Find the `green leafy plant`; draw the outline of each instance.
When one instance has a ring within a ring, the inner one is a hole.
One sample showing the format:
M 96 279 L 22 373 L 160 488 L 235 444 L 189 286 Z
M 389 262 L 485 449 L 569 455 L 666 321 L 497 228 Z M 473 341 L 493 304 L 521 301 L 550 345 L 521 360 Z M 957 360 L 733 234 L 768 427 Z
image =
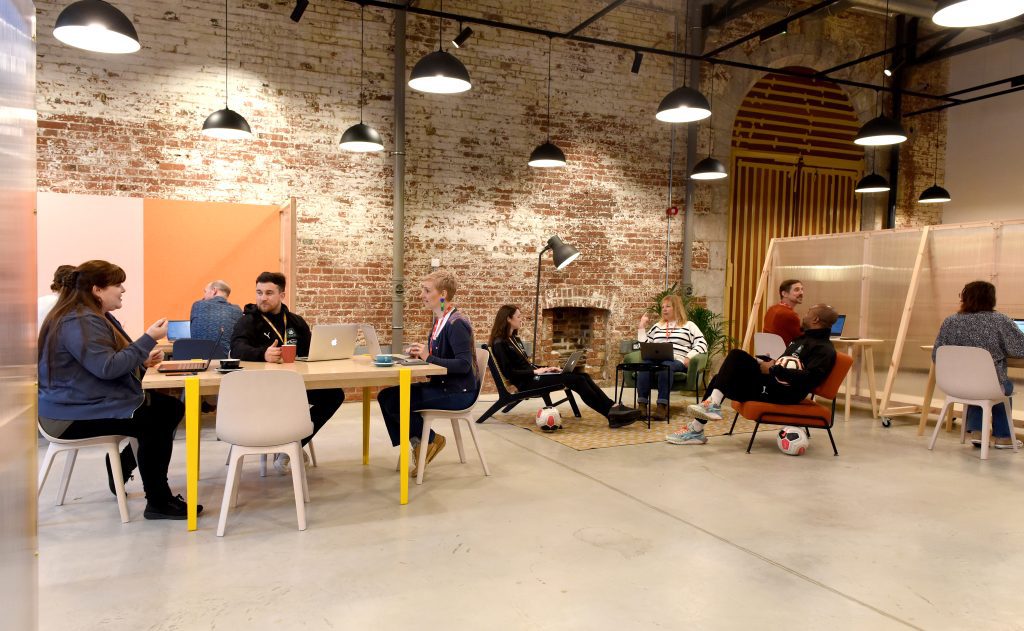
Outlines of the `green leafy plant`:
M 716 355 L 725 355 L 730 347 L 736 345 L 736 340 L 726 334 L 729 322 L 721 315 L 696 302 L 693 296 L 684 295 L 678 288 L 677 284 L 674 284 L 655 295 L 652 303 L 647 309 L 651 313 L 661 317 L 661 305 L 664 298 L 669 295 L 676 294 L 680 296 L 687 314 L 688 319 L 694 323 L 703 334 L 708 345 L 709 365 Z

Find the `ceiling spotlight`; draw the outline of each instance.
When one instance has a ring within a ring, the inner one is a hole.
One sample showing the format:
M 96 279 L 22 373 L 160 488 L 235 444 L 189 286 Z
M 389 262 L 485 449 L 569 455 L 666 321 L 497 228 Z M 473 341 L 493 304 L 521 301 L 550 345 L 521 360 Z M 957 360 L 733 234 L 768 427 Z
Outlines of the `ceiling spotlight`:
M 759 33 L 760 42 L 764 42 L 776 36 L 786 34 L 788 30 L 788 21 L 784 21 L 768 26 Z
M 942 187 L 935 184 L 924 191 L 919 198 L 919 203 L 943 203 L 951 201 L 950 193 Z
M 886 77 L 890 77 L 893 75 L 893 71 L 890 67 L 886 67 L 883 71 L 883 72 Z
M 141 47 L 137 33 L 130 19 L 114 6 L 102 0 L 81 0 L 66 7 L 58 16 L 53 32 L 56 39 L 71 46 L 95 52 L 123 54 L 137 52 Z
M 876 173 L 872 173 L 863 177 L 857 184 L 855 188 L 855 193 L 866 193 L 885 192 L 890 190 L 890 186 L 884 177 Z
M 634 57 L 631 68 L 631 73 L 635 74 L 639 74 L 640 69 L 643 59 L 643 53 L 639 51 L 634 51 Z
M 462 28 L 456 38 L 451 41 L 452 45 L 456 48 L 462 48 L 465 43 L 473 33 L 473 30 L 467 26 Z
M 991 24 L 1008 20 L 1024 14 L 1024 0 L 940 0 L 936 11 L 931 18 L 936 25 L 949 27 L 971 27 Z
M 907 140 L 907 135 L 900 124 L 896 121 L 884 116 L 878 116 L 862 126 L 853 141 L 859 145 L 875 146 L 899 144 Z
M 309 4 L 309 0 L 297 0 L 296 5 L 291 14 L 290 19 L 294 22 L 298 23 L 301 19 L 303 15 Z

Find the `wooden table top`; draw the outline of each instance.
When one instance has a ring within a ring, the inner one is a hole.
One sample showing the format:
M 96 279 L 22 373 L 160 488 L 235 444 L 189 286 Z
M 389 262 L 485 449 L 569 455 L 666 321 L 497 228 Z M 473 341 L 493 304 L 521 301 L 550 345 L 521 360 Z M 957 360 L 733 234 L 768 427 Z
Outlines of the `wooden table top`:
M 413 377 L 423 377 L 446 374 L 446 368 L 431 364 L 404 367 L 398 364 L 384 368 L 374 366 L 368 354 L 347 359 L 312 362 L 299 362 L 278 364 L 262 362 L 240 362 L 243 370 L 282 370 L 295 372 L 302 375 L 308 389 L 364 386 L 397 385 L 399 381 L 399 370 L 407 367 Z M 142 389 L 162 389 L 183 388 L 187 377 L 195 376 L 199 378 L 201 392 L 215 394 L 224 375 L 216 370 L 220 360 L 212 360 L 209 369 L 200 373 L 167 374 L 159 373 L 155 368 L 148 370 L 142 382 Z

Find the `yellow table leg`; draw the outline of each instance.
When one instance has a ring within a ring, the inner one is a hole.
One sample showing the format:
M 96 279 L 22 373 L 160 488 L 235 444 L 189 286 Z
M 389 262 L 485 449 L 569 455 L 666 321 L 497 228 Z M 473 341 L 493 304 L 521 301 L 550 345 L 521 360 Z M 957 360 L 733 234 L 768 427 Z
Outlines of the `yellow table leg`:
M 199 466 L 200 401 L 198 377 L 193 376 L 185 378 L 185 412 L 186 434 L 186 487 L 187 509 L 187 526 L 189 531 L 197 530 L 197 509 Z
M 370 401 L 370 387 L 364 387 L 362 393 L 362 421 L 363 425 L 362 432 L 362 447 L 363 465 L 368 465 L 369 457 Z
M 400 384 L 400 456 L 399 467 L 400 489 L 400 504 L 404 505 L 408 503 L 410 440 L 409 433 L 410 429 L 411 379 L 411 371 L 407 368 L 399 369 Z

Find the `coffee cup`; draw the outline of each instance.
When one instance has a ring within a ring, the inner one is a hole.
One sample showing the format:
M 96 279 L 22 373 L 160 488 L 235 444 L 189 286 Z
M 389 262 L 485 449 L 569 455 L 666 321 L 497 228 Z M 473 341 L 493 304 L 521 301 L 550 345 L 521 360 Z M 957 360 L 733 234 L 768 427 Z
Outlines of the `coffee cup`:
M 240 367 L 240 359 L 221 359 L 219 365 L 220 369 L 236 369 Z
M 291 363 L 295 362 L 296 358 L 297 349 L 296 345 L 292 344 L 288 344 L 281 347 L 281 358 L 283 363 Z
M 389 355 L 380 354 L 375 356 L 374 361 L 379 364 L 389 364 L 393 363 L 393 356 Z

